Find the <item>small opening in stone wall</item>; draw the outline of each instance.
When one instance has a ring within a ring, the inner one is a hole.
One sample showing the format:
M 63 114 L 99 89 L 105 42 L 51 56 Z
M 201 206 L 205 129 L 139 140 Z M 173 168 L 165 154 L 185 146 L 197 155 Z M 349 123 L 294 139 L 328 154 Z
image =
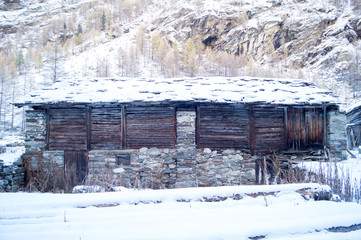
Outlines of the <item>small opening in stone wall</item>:
M 120 155 L 116 155 L 116 164 L 122 166 L 129 166 L 130 164 L 130 155 L 128 154 L 118 154 Z

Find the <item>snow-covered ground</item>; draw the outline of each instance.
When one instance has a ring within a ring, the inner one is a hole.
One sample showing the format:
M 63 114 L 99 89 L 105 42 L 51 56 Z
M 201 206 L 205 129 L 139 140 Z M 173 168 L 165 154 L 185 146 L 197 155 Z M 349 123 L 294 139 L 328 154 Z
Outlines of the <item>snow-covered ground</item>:
M 3 136 L 1 137 L 0 142 L 0 161 L 1 161 L 6 165 L 10 165 L 17 161 L 21 160 L 21 155 L 24 153 L 25 149 L 23 142 L 23 137 L 18 135 L 14 135 L 8 134 L 10 135 Z
M 341 226 L 346 227 L 361 223 L 361 205 L 353 203 L 306 200 L 294 190 L 305 187 L 318 188 L 317 184 L 306 185 L 248 186 L 204 188 L 138 191 L 128 190 L 112 193 L 66 194 L 14 193 L 0 193 L 0 239 L 26 239 L 30 240 L 47 239 L 57 240 L 70 239 L 171 239 L 257 239 L 262 236 L 266 239 L 360 239 L 361 229 L 345 233 L 329 232 L 329 228 Z M 216 196 L 235 196 L 240 195 L 241 200 L 228 199 L 220 202 L 207 202 L 199 200 Z M 274 191 L 275 195 L 262 195 L 255 198 L 245 194 Z M 178 200 L 187 200 L 182 202 Z

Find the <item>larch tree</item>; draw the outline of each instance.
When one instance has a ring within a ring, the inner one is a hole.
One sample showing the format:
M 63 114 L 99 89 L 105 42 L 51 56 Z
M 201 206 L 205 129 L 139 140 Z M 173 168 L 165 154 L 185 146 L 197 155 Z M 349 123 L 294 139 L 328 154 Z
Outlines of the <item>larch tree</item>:
M 185 69 L 192 78 L 196 73 L 198 69 L 198 57 L 195 50 L 193 41 L 190 37 L 187 41 L 186 45 L 183 48 L 183 53 L 182 51 L 183 59 L 183 65 Z
M 126 52 L 120 47 L 118 50 L 117 57 L 118 59 L 117 66 L 119 70 L 119 75 L 123 76 L 122 77 L 126 76 L 126 67 L 128 64 L 128 56 Z
M 144 64 L 145 66 L 146 53 L 146 49 L 147 35 L 147 31 L 146 29 L 143 25 L 139 27 L 137 32 L 136 35 L 136 46 L 137 54 L 139 54 L 139 53 L 143 55 Z
M 51 51 L 51 62 L 52 78 L 53 82 L 56 82 L 57 78 L 58 80 L 59 70 L 59 62 L 61 54 L 61 49 L 58 42 L 55 42 L 52 47 Z
M 12 55 L 14 54 L 10 54 L 8 57 L 8 61 L 7 59 L 9 70 L 9 74 L 11 78 L 11 88 L 12 86 L 11 101 L 13 102 L 15 101 L 15 97 L 16 83 L 15 79 L 16 75 L 16 60 L 15 56 Z M 14 106 L 15 105 L 11 104 L 11 121 L 10 128 L 13 129 L 14 127 L 15 115 L 15 111 Z
M 175 54 L 173 50 L 168 50 L 165 56 L 164 62 L 165 68 L 165 73 L 166 77 L 175 77 L 176 71 L 177 70 L 176 65 L 176 59 Z
M 4 85 L 6 76 L 7 60 L 5 55 L 3 51 L 0 51 L 0 77 L 1 83 L 0 88 L 1 86 L 0 92 L 1 96 L 0 97 L 0 125 L 3 126 L 1 123 L 3 121 L 5 113 L 5 110 L 3 109 L 4 99 L 5 99 L 4 94 Z M 4 111 L 4 116 L 3 114 Z
M 156 33 L 152 35 L 152 52 L 151 50 L 152 54 L 151 58 L 153 61 L 156 54 L 158 51 L 161 40 L 160 34 L 158 33 Z
M 38 48 L 37 48 L 34 53 L 34 57 L 35 65 L 38 70 L 39 73 L 40 71 L 40 70 L 43 66 L 43 62 L 41 50 Z

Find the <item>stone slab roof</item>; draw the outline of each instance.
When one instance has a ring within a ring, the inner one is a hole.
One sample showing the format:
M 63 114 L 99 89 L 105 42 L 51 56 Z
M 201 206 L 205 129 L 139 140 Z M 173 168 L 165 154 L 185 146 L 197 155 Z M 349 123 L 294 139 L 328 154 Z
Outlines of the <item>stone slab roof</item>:
M 23 101 L 15 104 L 19 106 L 30 105 L 30 106 L 47 104 L 66 103 L 119 103 L 142 102 L 205 102 L 228 103 L 249 103 L 270 104 L 293 105 L 333 105 L 337 103 L 337 99 L 330 94 L 329 92 L 316 87 L 314 83 L 302 80 L 278 79 L 271 79 L 244 77 L 225 78 L 225 77 L 202 77 L 198 78 L 176 78 L 172 79 L 144 78 L 105 78 L 89 79 L 67 78 L 59 80 L 51 86 L 39 91 L 32 92 L 30 95 L 24 97 Z

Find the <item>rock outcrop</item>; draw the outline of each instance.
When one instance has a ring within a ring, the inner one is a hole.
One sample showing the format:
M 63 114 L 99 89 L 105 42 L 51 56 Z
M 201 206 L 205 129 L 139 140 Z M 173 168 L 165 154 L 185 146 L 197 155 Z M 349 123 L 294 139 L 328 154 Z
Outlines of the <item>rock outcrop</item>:
M 256 4 L 244 3 L 233 3 L 221 10 L 208 9 L 204 6 L 195 9 L 187 8 L 181 8 L 169 13 L 153 22 L 153 29 L 162 29 L 163 34 L 170 37 L 170 41 L 175 40 L 181 42 L 190 37 L 194 40 L 202 43 L 204 47 L 210 47 L 217 51 L 224 51 L 245 57 L 247 59 L 253 59 L 261 64 L 281 62 L 284 66 L 294 69 L 310 68 L 319 71 L 320 75 L 330 76 L 330 73 L 340 76 L 349 70 L 351 63 L 355 61 L 355 56 L 360 39 L 361 27 L 361 18 L 353 15 L 352 11 L 346 7 L 342 9 L 336 7 L 329 2 L 317 3 L 307 0 L 292 1 L 280 0 Z

